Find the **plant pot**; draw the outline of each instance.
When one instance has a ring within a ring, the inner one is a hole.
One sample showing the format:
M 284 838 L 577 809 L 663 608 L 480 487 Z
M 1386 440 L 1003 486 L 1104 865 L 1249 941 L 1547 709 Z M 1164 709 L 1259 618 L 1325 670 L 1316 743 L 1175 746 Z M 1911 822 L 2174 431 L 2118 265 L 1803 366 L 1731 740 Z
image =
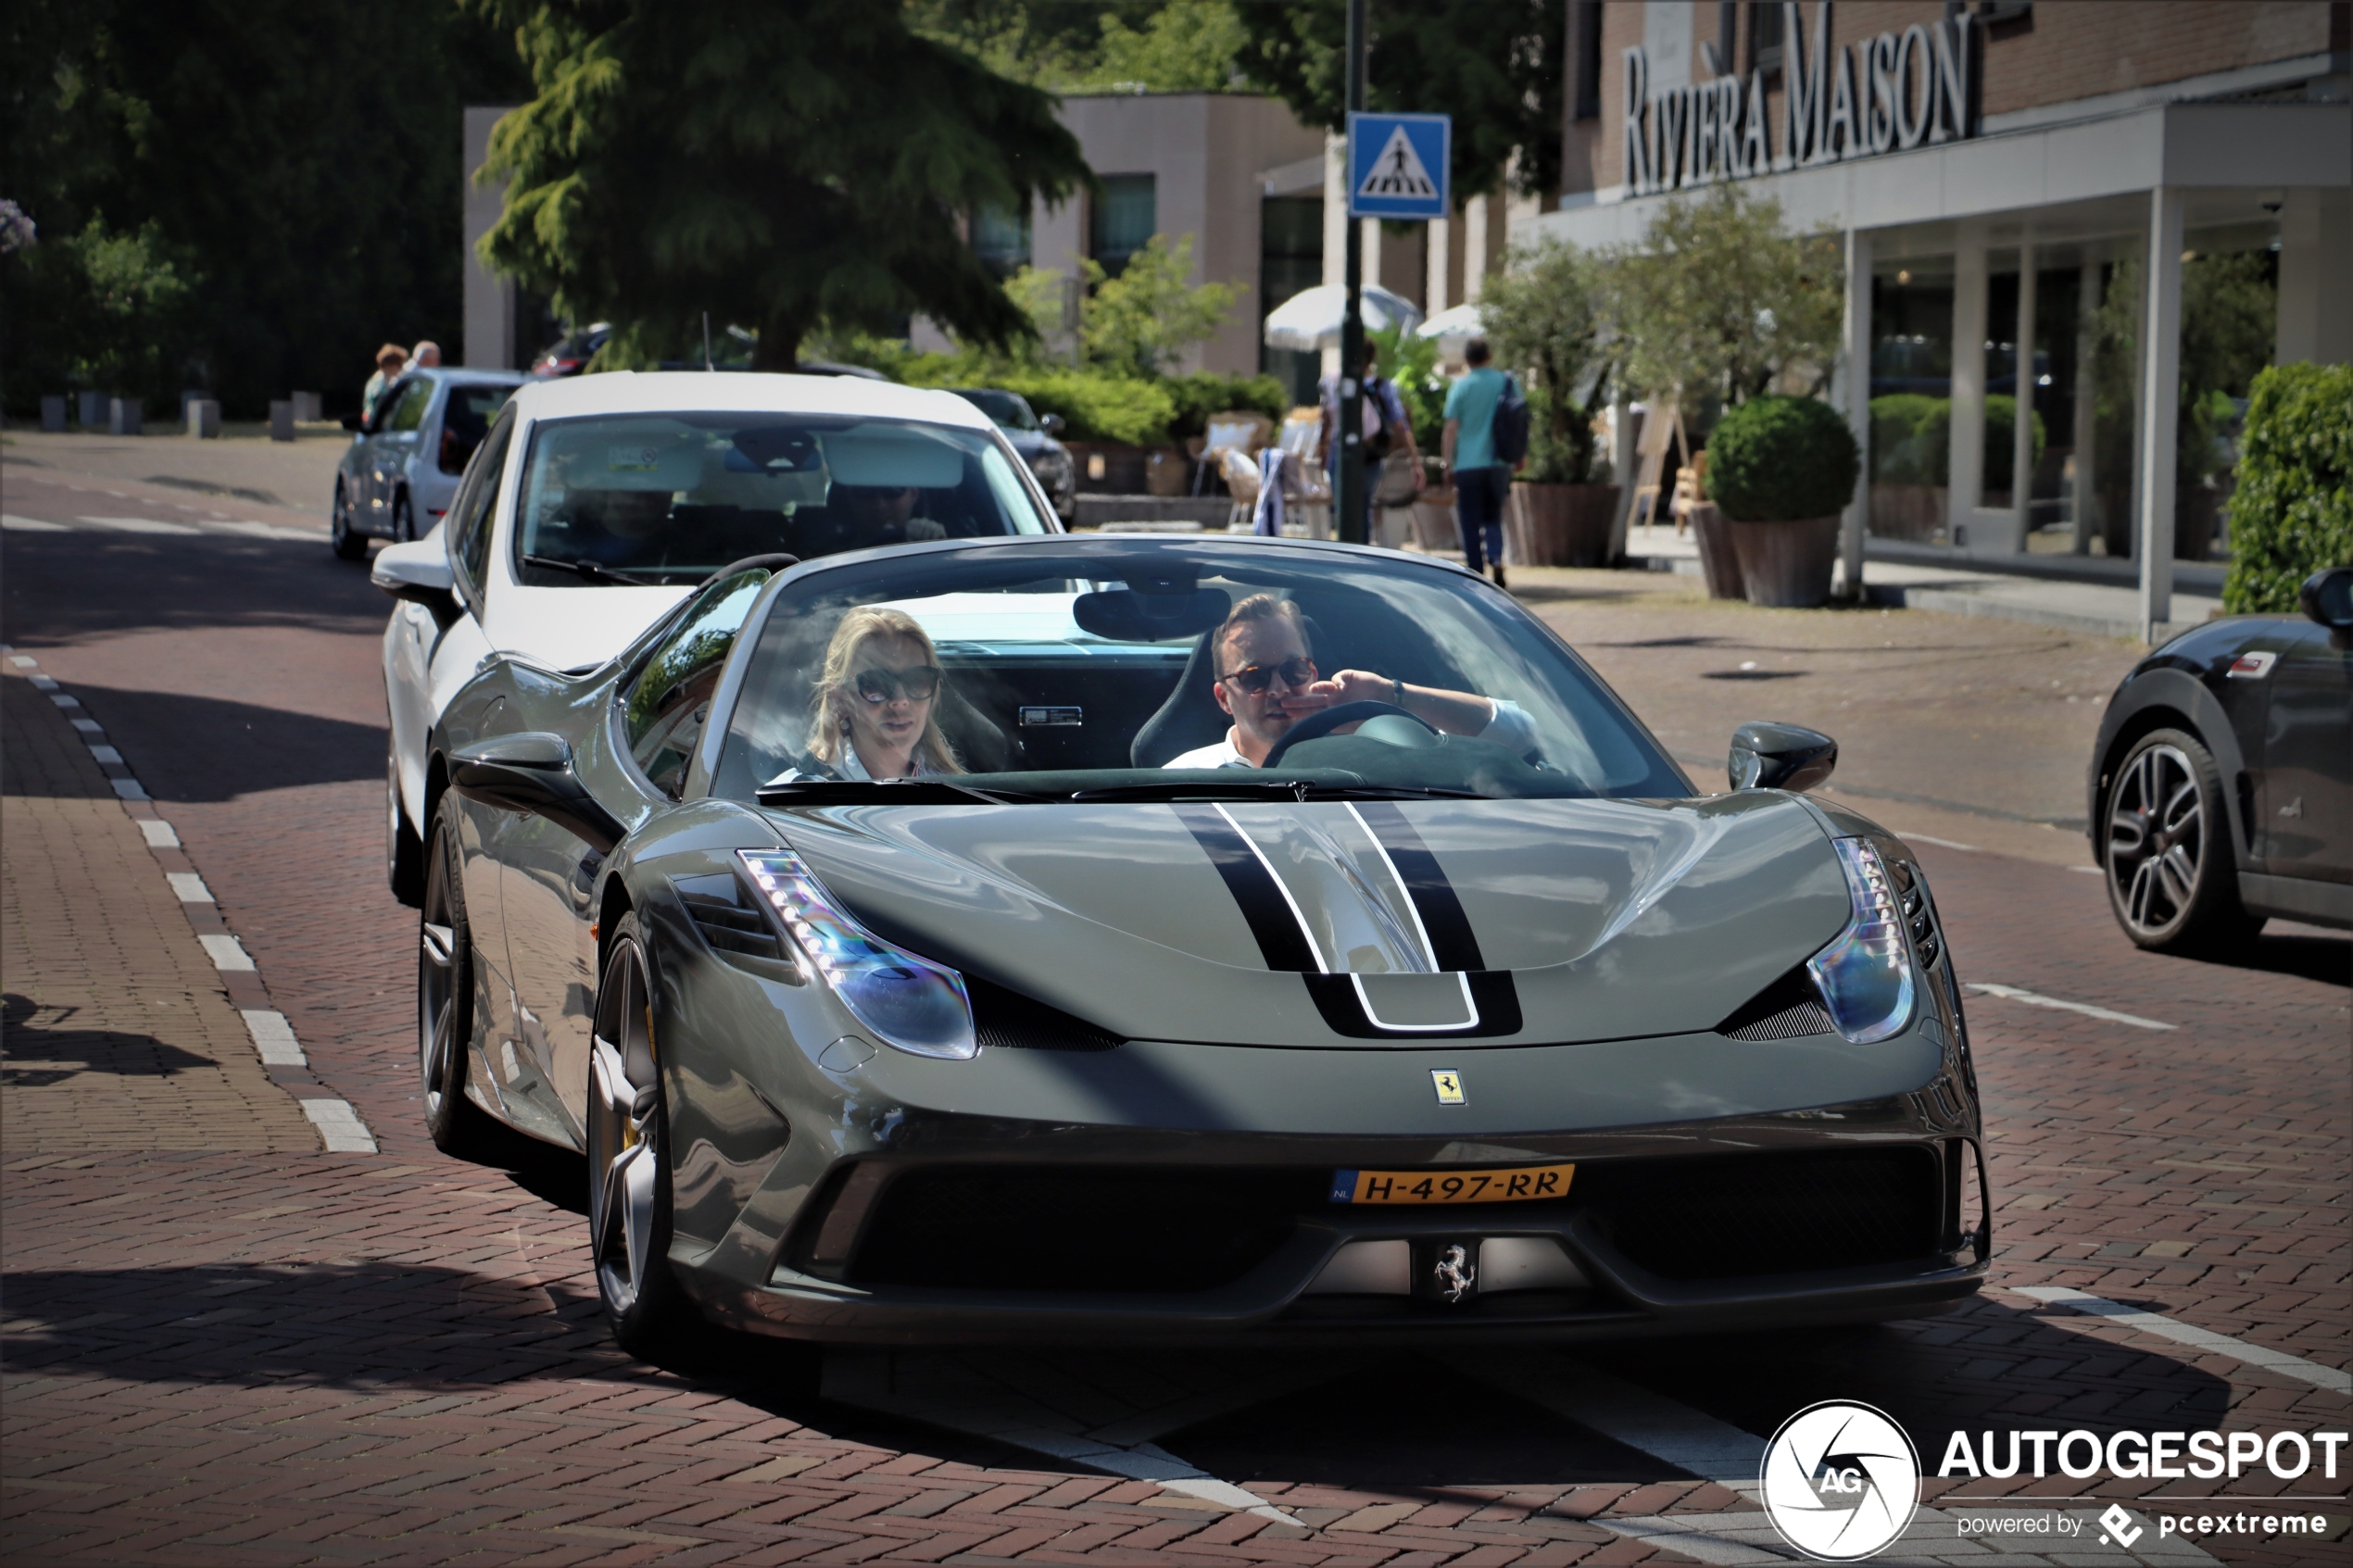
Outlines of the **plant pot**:
M 1755 605 L 1786 608 L 1818 608 L 1828 602 L 1838 550 L 1841 519 L 1835 515 L 1800 521 L 1764 522 L 1730 521 L 1725 524 L 1731 535 L 1748 601 Z
M 1692 505 L 1688 512 L 1710 599 L 1742 599 L 1747 596 L 1741 562 L 1732 538 L 1732 524 L 1723 519 L 1713 503 L 1703 502 Z
M 1412 508 L 1414 540 L 1420 549 L 1428 553 L 1460 552 L 1460 537 L 1455 519 L 1453 492 L 1446 487 L 1426 490 Z
M 1517 483 L 1514 487 L 1518 504 L 1514 509 L 1521 565 L 1591 568 L 1607 566 L 1618 492 L 1617 485 Z
M 1189 464 L 1180 449 L 1170 446 L 1151 448 L 1145 454 L 1145 489 L 1151 496 L 1175 497 L 1187 494 Z
M 1946 487 L 1922 484 L 1873 483 L 1869 490 L 1869 525 L 1871 533 L 1880 539 L 1933 543 L 1946 527 L 1948 494 Z

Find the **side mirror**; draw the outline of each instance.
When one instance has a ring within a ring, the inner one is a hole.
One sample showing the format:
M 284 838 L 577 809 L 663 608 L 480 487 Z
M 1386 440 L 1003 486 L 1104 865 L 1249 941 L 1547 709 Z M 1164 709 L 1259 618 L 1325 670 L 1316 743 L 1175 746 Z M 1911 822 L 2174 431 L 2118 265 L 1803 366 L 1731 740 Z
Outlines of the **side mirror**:
M 1776 789 L 1802 792 L 1829 778 L 1837 761 L 1837 744 L 1831 737 L 1803 727 L 1770 721 L 1747 721 L 1737 728 L 1732 738 L 1727 769 L 1733 789 Z
M 1040 427 L 1048 435 L 1059 438 L 1066 428 L 1066 422 L 1063 417 L 1057 413 L 1049 412 L 1039 417 Z
M 387 546 L 378 550 L 371 568 L 371 583 L 395 598 L 422 604 L 444 624 L 457 613 L 453 572 L 437 525 L 432 536 L 412 542 Z
M 609 854 L 628 831 L 582 785 L 573 770 L 571 749 L 561 735 L 545 732 L 520 732 L 472 744 L 452 753 L 450 787 L 463 797 L 501 809 L 539 816 L 580 838 L 599 854 Z
M 2330 631 L 2332 646 L 2342 649 L 2353 642 L 2353 565 L 2323 570 L 2311 575 L 2301 584 L 2298 594 L 2298 605 L 2307 618 Z

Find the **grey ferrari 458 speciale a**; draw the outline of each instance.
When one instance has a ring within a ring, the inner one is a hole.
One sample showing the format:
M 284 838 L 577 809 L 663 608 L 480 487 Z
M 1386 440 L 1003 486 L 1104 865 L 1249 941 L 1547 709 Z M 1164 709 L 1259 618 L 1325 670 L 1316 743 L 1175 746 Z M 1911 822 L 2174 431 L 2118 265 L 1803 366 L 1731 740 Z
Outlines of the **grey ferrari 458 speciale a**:
M 423 1106 L 444 1150 L 480 1149 L 486 1117 L 584 1154 L 594 1270 L 617 1337 L 642 1350 L 684 1319 L 810 1341 L 1556 1339 L 1924 1316 L 1964 1301 L 1983 1281 L 1991 1237 L 1978 1101 L 1953 964 L 1922 873 L 1904 844 L 1865 819 L 1802 794 L 1836 759 L 1829 738 L 1787 725 L 1744 724 L 1730 746 L 1733 793 L 1704 796 L 1572 648 L 1504 593 L 1448 562 L 1336 544 L 1162 534 L 964 536 L 948 508 L 932 540 L 725 567 L 610 663 L 581 672 L 491 657 L 434 728 L 419 997 Z M 796 469 L 819 504 L 829 433 L 764 431 L 682 434 Z

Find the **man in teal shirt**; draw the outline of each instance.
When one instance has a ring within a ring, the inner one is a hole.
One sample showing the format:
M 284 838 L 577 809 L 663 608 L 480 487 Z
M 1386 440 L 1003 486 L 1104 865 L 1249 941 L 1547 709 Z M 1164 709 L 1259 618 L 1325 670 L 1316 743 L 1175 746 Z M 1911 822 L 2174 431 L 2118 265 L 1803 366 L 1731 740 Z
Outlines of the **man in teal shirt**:
M 1491 350 L 1485 338 L 1471 338 L 1464 354 L 1470 368 L 1450 389 L 1444 408 L 1443 461 L 1455 491 L 1458 526 L 1467 566 L 1475 572 L 1487 571 L 1491 561 L 1493 582 L 1504 586 L 1502 508 L 1510 484 L 1510 470 L 1499 461 L 1493 445 L 1494 418 L 1507 378 L 1490 365 Z

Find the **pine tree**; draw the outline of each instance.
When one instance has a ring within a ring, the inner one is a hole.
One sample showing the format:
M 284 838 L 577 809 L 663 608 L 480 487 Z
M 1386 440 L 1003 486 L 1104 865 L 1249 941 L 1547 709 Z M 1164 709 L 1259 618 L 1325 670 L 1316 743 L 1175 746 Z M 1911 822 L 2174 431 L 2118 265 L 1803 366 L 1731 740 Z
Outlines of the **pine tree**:
M 1024 207 L 1036 196 L 1062 200 L 1089 178 L 1075 139 L 1057 121 L 1049 94 L 995 75 L 955 48 L 910 32 L 901 7 L 884 0 L 479 0 L 485 12 L 514 30 L 538 96 L 500 121 L 492 143 L 489 175 L 511 179 L 501 220 L 483 242 L 485 257 L 575 319 L 627 322 L 647 345 L 698 343 L 700 319 L 756 328 L 755 369 L 790 370 L 804 337 L 820 323 L 884 330 L 919 311 L 965 339 L 999 344 L 1026 335 L 1029 323 L 963 241 L 963 216 L 985 206 Z

